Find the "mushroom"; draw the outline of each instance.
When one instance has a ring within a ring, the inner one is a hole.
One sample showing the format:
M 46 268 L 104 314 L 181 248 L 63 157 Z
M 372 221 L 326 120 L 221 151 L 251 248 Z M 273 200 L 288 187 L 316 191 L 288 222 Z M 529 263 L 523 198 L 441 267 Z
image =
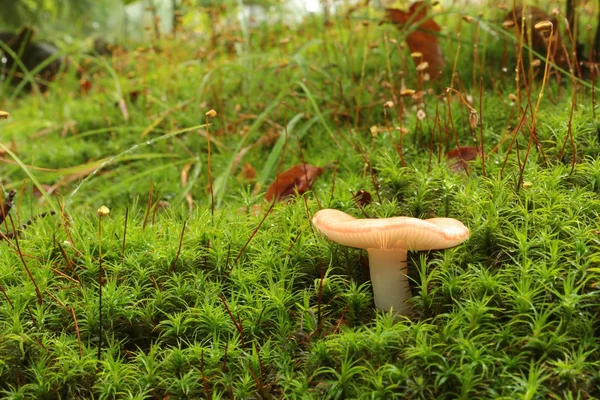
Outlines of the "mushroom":
M 332 209 L 322 209 L 315 214 L 312 221 L 316 228 L 331 240 L 343 245 L 367 250 L 369 256 L 370 274 L 375 304 L 378 309 L 389 311 L 392 307 L 394 314 L 407 315 L 410 310 L 406 302 L 411 296 L 407 273 L 407 251 L 444 249 L 456 246 L 469 238 L 469 230 L 462 222 L 449 218 L 433 218 L 425 220 L 409 217 L 396 217 L 381 219 L 357 219 L 341 211 Z

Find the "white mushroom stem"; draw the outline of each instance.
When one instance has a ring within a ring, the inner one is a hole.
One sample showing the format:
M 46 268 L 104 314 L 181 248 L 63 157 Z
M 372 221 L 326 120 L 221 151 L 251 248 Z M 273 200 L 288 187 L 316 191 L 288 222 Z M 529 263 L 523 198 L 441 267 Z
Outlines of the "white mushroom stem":
M 402 249 L 385 250 L 375 249 L 368 249 L 369 259 L 370 276 L 372 284 L 375 305 L 379 310 L 389 311 L 392 307 L 394 314 L 407 315 L 410 313 L 410 308 L 406 301 L 411 298 L 411 294 L 408 276 L 407 275 L 407 251 Z

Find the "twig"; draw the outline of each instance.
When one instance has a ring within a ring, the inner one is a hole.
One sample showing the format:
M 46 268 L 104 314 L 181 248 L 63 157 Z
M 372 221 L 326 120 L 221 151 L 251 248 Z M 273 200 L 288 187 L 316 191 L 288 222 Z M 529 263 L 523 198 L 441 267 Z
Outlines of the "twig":
M 42 304 L 43 301 L 41 293 L 37 284 L 31 272 L 26 263 L 22 252 L 20 248 L 18 237 L 18 232 L 15 227 L 14 221 L 11 215 L 8 216 L 10 220 L 13 228 L 14 236 L 13 235 L 17 249 L 17 252 L 24 267 L 30 279 L 34 286 L 38 300 L 38 304 Z
M 234 261 L 231 268 L 233 268 L 233 265 L 237 264 L 238 261 L 243 253 L 262 225 L 266 219 L 269 214 L 270 214 L 274 207 L 276 199 L 276 197 L 275 197 L 269 208 L 258 225 L 257 226 L 240 251 Z
M 245 347 L 245 336 L 243 330 L 243 326 L 241 320 L 236 320 L 236 319 L 233 315 L 227 303 L 223 294 L 219 294 L 219 297 L 224 305 L 229 316 L 240 335 L 241 344 L 244 349 Z
M 79 327 L 74 308 L 72 306 L 70 310 L 75 326 L 75 331 L 78 342 L 80 359 L 82 359 L 83 353 Z
M 153 194 L 153 180 L 151 180 L 150 183 L 149 195 L 148 198 L 146 210 L 144 218 L 143 223 L 142 229 L 145 230 L 149 216 L 150 210 L 152 206 Z
M 124 229 L 123 233 L 122 250 L 121 258 L 122 260 L 122 264 L 124 265 L 125 252 L 126 244 L 127 229 L 128 219 L 129 209 L 127 206 L 125 212 Z
M 1 284 L 0 286 L 0 290 L 3 294 L 5 298 L 11 307 L 13 309 L 14 309 L 14 305 L 6 292 L 3 286 Z
M 180 237 L 179 244 L 176 256 L 174 260 L 170 269 L 170 270 L 171 275 L 174 271 L 181 252 L 182 244 L 186 227 L 188 221 L 184 221 Z

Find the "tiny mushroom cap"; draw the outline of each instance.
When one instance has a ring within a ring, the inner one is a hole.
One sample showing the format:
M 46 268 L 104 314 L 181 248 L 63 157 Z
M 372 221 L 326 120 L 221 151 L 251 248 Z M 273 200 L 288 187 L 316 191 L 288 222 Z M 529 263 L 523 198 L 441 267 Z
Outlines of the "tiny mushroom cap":
M 409 310 L 405 302 L 410 296 L 410 288 L 406 274 L 407 251 L 433 250 L 453 247 L 465 241 L 469 236 L 469 230 L 462 222 L 449 218 L 435 218 L 424 220 L 408 217 L 396 217 L 381 219 L 357 219 L 341 211 L 330 209 L 317 211 L 312 220 L 315 227 L 330 239 L 340 244 L 367 250 L 369 254 L 371 278 L 376 306 L 380 309 L 388 311 L 392 307 L 397 314 L 407 314 Z

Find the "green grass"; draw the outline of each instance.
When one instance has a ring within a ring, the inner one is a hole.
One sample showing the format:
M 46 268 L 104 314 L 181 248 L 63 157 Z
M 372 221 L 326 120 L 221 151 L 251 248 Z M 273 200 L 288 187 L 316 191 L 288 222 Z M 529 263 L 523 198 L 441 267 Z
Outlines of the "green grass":
M 433 91 L 424 98 L 425 121 L 418 122 L 415 101 L 405 98 L 402 121 L 398 105 L 384 112 L 383 104 L 405 87 L 416 88 L 416 75 L 407 54 L 384 44 L 384 36 L 400 37 L 395 27 L 373 23 L 379 17 L 362 8 L 354 17 L 335 16 L 332 27 L 310 18 L 297 27 L 261 26 L 246 36 L 236 22 L 224 32 L 218 49 L 199 39 L 160 42 L 117 58 L 96 60 L 87 68 L 92 90 L 83 93 L 72 67 L 42 96 L 20 94 L 15 101 L 0 104 L 12 117 L 0 125 L 0 140 L 9 150 L 0 166 L 2 188 L 19 190 L 11 217 L 22 222 L 52 208 L 58 214 L 34 219 L 17 241 L 0 241 L 0 397 L 12 399 L 138 398 L 370 398 L 489 398 L 600 398 L 600 294 L 597 287 L 600 277 L 600 140 L 589 87 L 580 84 L 571 126 L 575 160 L 568 135 L 573 87 L 567 75 L 560 85 L 552 78 L 536 119 L 537 145 L 529 146 L 532 109 L 523 90 L 524 121 L 520 131 L 517 107 L 507 96 L 515 92 L 513 67 L 503 72 L 502 45 L 488 33 L 480 33 L 481 58 L 473 62 L 471 28 L 464 24 L 457 70 L 465 81 L 454 86 L 465 96 L 470 94 L 484 124 L 485 172 L 480 158 L 469 163 L 468 174 L 453 172 L 443 154 L 459 145 L 479 145 L 480 132 L 469 128 L 469 111 L 461 102 L 438 97 L 449 80 L 427 85 Z M 459 247 L 443 251 L 409 253 L 413 315 L 405 319 L 374 310 L 365 252 L 330 243 L 311 226 L 311 215 L 325 206 L 362 216 L 456 217 L 471 229 L 471 238 Z M 308 193 L 270 207 L 263 195 L 277 173 L 302 162 L 327 168 Z M 450 65 L 456 50 L 456 12 L 439 17 L 452 25 L 443 46 Z M 488 66 L 480 108 L 478 88 L 470 88 L 472 69 Z M 211 213 L 206 128 L 210 134 L 215 213 Z M 374 201 L 360 209 L 352 195 L 361 189 L 370 192 Z M 410 131 L 402 140 L 404 167 L 390 139 L 400 141 L 399 125 Z M 101 322 L 98 305 L 100 264 L 104 271 Z M 246 162 L 258 172 L 256 178 L 246 179 L 239 173 Z M 97 208 L 109 206 L 99 239 Z M 45 191 L 53 184 L 53 193 L 41 198 L 34 191 L 34 185 Z M 212 108 L 219 112 L 207 128 L 205 113 Z M 542 82 L 530 85 L 533 105 Z M 228 45 L 235 36 L 247 41 L 230 50 Z M 127 105 L 128 121 L 117 104 L 121 97 Z M 186 193 L 193 197 L 193 210 L 188 209 Z M 383 129 L 374 137 L 369 130 L 375 125 Z M 359 18 L 373 18 L 368 29 Z M 15 88 L 1 87 L 8 98 Z M 85 57 L 73 54 L 73 65 Z M 491 10 L 485 19 L 498 18 Z

